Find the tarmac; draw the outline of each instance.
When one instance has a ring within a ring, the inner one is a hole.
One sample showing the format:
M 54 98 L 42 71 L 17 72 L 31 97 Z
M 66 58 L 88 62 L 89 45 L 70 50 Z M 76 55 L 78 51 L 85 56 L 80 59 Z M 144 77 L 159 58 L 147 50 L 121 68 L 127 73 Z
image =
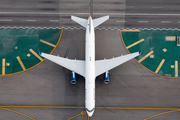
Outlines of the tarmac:
M 70 84 L 70 73 L 72 72 L 47 60 L 46 60 L 36 67 L 28 71 L 16 75 L 8 76 L 2 76 L 0 83 L 0 91 L 1 100 L 0 98 L 1 110 L 1 119 L 31 119 L 15 112 L 15 110 L 37 120 L 46 120 L 69 119 L 77 115 L 73 120 L 82 120 L 87 119 L 94 120 L 105 119 L 103 120 L 115 119 L 130 120 L 128 119 L 138 120 L 142 119 L 147 120 L 145 119 L 160 113 L 164 113 L 164 115 L 159 115 L 153 118 L 158 119 L 163 119 L 170 118 L 175 120 L 180 118 L 179 113 L 179 86 L 180 82 L 179 79 L 169 79 L 160 77 L 155 75 L 144 68 L 136 62 L 132 60 L 110 71 L 111 81 L 109 85 L 103 84 L 103 75 L 96 77 L 96 109 L 94 115 L 89 119 L 86 114 L 82 116 L 81 113 L 84 109 L 84 96 L 85 98 L 84 89 L 84 78 L 78 75 L 77 78 L 78 82 L 75 86 Z M 128 54 L 120 38 L 119 31 L 96 31 L 96 59 L 110 58 L 119 56 L 122 54 Z M 53 54 L 69 58 L 84 59 L 84 37 L 85 31 L 81 30 L 76 31 L 74 30 L 64 30 L 61 41 L 60 42 Z M 11 112 L 3 108 L 5 108 L 12 110 Z M 169 111 L 166 115 L 165 112 Z
M 70 84 L 70 71 L 58 65 L 47 60 L 46 60 L 36 67 L 28 71 L 18 74 L 10 76 L 0 76 L 0 119 L 26 120 L 65 120 L 69 119 L 78 120 L 141 120 L 167 120 L 171 119 L 176 120 L 180 119 L 179 109 L 180 107 L 179 101 L 180 97 L 180 80 L 172 78 L 173 79 L 163 78 L 155 75 L 144 68 L 133 60 L 127 62 L 110 71 L 111 81 L 109 85 L 103 84 L 103 75 L 96 77 L 96 109 L 93 116 L 89 118 L 84 114 L 85 96 L 85 87 L 84 78 L 78 75 L 77 78 L 78 82 L 75 86 Z M 60 1 L 56 0 L 49 1 L 35 0 L 24 2 L 17 0 L 16 3 L 12 4 L 12 0 L 6 1 L 1 0 L 0 25 L 6 27 L 11 26 L 20 27 L 67 27 L 64 31 L 60 42 L 56 49 L 52 54 L 70 58 L 84 60 L 84 54 L 85 45 L 84 41 L 85 37 L 85 30 L 75 30 L 74 27 L 80 27 L 75 23 L 70 20 L 71 13 L 77 16 L 87 18 L 89 0 L 85 2 L 80 1 L 74 2 L 73 0 L 69 1 L 65 0 Z M 99 27 L 120 28 L 151 28 L 158 27 L 162 28 L 169 27 L 176 28 L 178 25 L 179 12 L 171 16 L 171 20 L 177 20 L 170 23 L 161 23 L 160 17 L 164 19 L 161 21 L 169 21 L 170 18 L 168 14 L 172 14 L 175 8 L 179 9 L 177 1 L 156 1 L 160 4 L 157 5 L 153 2 L 149 2 L 149 4 L 145 4 L 142 0 L 135 1 L 134 10 L 132 7 L 131 0 L 115 0 L 111 1 L 100 1 L 94 2 L 94 18 L 109 14 L 111 19 Z M 122 54 L 128 54 L 122 43 L 119 30 L 96 30 L 96 60 L 120 56 Z M 161 15 L 156 14 L 153 6 L 158 6 L 161 5 L 172 12 L 166 14 L 166 11 L 159 11 Z M 157 15 L 151 15 L 143 16 L 143 14 L 137 15 L 135 13 L 144 12 L 149 12 Z M 147 21 L 148 18 L 148 25 L 137 21 Z M 144 7 L 137 7 L 139 6 L 143 6 L 144 3 Z M 128 15 L 127 13 L 133 13 Z

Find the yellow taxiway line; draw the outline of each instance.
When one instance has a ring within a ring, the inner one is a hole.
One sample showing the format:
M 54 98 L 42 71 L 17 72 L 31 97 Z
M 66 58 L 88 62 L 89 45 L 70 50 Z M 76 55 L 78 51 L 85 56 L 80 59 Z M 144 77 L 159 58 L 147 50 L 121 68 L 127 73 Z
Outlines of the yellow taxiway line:
M 2 59 L 2 75 L 5 75 L 5 59 Z
M 165 59 L 162 59 L 161 63 L 160 63 L 155 72 L 157 74 L 164 63 L 165 61 Z
M 23 70 L 27 70 L 26 69 L 24 65 L 19 56 L 16 57 Z
M 5 108 L 0 108 L 1 109 L 12 112 L 19 114 L 31 119 L 31 120 L 35 120 L 35 119 L 23 113 L 13 110 Z
M 63 29 L 61 29 L 61 31 L 58 41 L 56 45 L 56 47 L 54 47 L 50 54 L 52 54 L 54 50 L 55 50 L 59 43 L 62 37 L 63 31 Z M 0 76 L 6 76 L 13 75 L 24 72 L 25 71 L 22 71 L 18 72 L 9 74 L 1 75 L 0 73 Z M 42 63 L 45 59 L 42 60 L 42 61 L 35 65 L 27 69 L 26 70 L 26 71 L 31 69 L 37 66 Z M 15 47 L 15 49 L 16 49 L 16 48 Z
M 128 49 L 144 41 L 144 39 L 142 39 L 126 47 Z
M 0 108 L 58 108 L 62 109 L 60 108 L 65 109 L 83 109 L 86 107 L 82 107 L 68 106 L 0 106 Z M 124 110 L 122 109 L 131 110 L 176 110 L 180 108 L 142 108 L 128 107 L 94 107 L 97 109 L 115 109 Z
M 150 52 L 138 61 L 140 63 L 141 62 L 153 53 L 155 52 L 153 51 Z
M 178 108 L 142 108 L 126 107 L 94 107 L 97 109 L 109 109 L 113 110 L 111 109 L 118 110 L 167 110 L 167 112 L 160 113 L 152 116 L 145 119 L 143 120 L 147 120 L 154 117 L 165 114 L 172 112 L 175 112 L 180 111 L 180 109 Z M 0 106 L 0 109 L 2 109 L 14 112 L 25 116 L 33 120 L 35 120 L 35 119 L 22 113 L 12 110 L 6 108 L 53 108 L 51 109 L 55 108 L 57 109 L 58 108 L 65 108 L 65 109 L 69 108 L 73 109 L 71 108 L 76 109 L 83 109 L 86 107 L 82 107 L 66 106 Z M 82 116 L 87 114 L 85 110 L 84 111 L 80 111 L 82 112 L 68 119 L 69 120 L 70 120 L 80 115 L 82 115 Z M 88 119 L 89 120 L 89 116 Z
M 43 60 L 34 50 L 30 49 L 29 51 L 36 56 L 39 60 L 43 61 Z
M 64 108 L 69 109 L 67 108 L 76 109 L 83 109 L 86 107 L 80 107 L 66 106 L 0 106 L 0 108 Z
M 140 32 L 142 30 L 122 30 L 120 31 L 131 32 Z
M 48 42 L 41 39 L 40 38 L 40 42 L 41 42 L 53 47 L 55 47 L 57 46 L 53 44 Z
M 81 113 L 78 114 L 68 119 L 69 120 L 70 120 L 76 117 L 81 115 Z
M 154 115 L 143 120 L 148 120 L 157 116 L 158 116 L 169 113 L 180 111 L 180 109 L 172 111 L 169 111 L 165 112 Z
M 140 108 L 126 107 L 94 107 L 97 109 L 111 109 L 124 110 L 176 110 L 179 108 Z
M 175 77 L 178 77 L 178 61 L 175 61 Z
M 68 119 L 69 120 L 70 120 L 78 116 L 82 115 L 82 116 L 87 114 L 86 111 L 80 111 L 82 112 Z

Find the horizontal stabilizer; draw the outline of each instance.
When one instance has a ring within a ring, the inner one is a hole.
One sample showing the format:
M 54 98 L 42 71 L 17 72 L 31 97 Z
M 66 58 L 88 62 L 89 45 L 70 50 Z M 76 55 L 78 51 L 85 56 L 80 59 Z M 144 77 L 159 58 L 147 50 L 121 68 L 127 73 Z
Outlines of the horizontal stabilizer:
M 103 17 L 101 17 L 93 20 L 94 28 L 98 26 L 104 22 L 109 19 L 109 15 Z
M 86 28 L 87 24 L 87 20 L 85 19 L 74 16 L 71 16 L 71 19 L 76 22 L 82 26 Z

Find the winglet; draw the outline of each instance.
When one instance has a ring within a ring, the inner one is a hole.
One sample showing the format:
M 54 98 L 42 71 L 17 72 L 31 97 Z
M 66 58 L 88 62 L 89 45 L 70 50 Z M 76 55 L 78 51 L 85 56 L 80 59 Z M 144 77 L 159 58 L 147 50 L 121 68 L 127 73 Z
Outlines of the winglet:
M 38 47 L 38 51 L 41 56 L 42 54 L 39 49 Z
M 139 54 L 141 54 L 142 48 L 141 49 L 139 52 Z

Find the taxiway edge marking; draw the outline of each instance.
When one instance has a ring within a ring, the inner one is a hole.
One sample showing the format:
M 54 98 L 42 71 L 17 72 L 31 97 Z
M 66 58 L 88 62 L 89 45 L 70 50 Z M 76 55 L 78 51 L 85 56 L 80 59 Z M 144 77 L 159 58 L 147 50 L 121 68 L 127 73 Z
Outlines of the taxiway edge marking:
M 158 116 L 169 113 L 174 112 L 180 111 L 180 109 L 172 111 L 169 111 L 165 112 L 154 115 L 143 120 L 147 120 L 155 117 Z
M 23 113 L 13 110 L 5 108 L 0 108 L 1 109 L 12 112 L 19 114 L 31 119 L 31 120 L 35 120 L 35 119 Z

